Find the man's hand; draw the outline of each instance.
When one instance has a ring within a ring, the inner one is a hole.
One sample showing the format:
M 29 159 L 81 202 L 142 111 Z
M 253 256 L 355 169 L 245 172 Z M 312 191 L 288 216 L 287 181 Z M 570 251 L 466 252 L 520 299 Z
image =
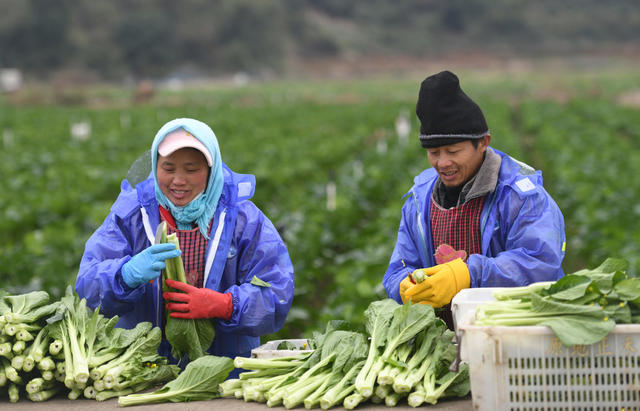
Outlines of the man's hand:
M 409 275 L 406 278 L 401 281 L 399 288 L 399 293 L 403 303 L 406 303 L 409 299 L 406 295 L 407 290 L 415 285 L 415 281 L 414 283 Z
M 170 316 L 176 318 L 188 319 L 219 318 L 227 320 L 231 317 L 233 310 L 233 299 L 231 293 L 222 293 L 206 288 L 198 288 L 182 282 L 166 279 L 166 285 L 182 292 L 163 292 L 163 298 L 168 301 L 175 301 L 167 303 L 166 308 L 171 311 Z
M 402 298 L 404 302 L 410 300 L 414 303 L 428 304 L 436 308 L 441 307 L 451 302 L 452 298 L 461 290 L 470 287 L 470 277 L 467 265 L 459 258 L 452 261 L 431 267 L 425 269 L 425 273 L 428 277 L 422 282 L 414 285 L 406 289 Z M 400 287 L 402 291 L 402 282 Z

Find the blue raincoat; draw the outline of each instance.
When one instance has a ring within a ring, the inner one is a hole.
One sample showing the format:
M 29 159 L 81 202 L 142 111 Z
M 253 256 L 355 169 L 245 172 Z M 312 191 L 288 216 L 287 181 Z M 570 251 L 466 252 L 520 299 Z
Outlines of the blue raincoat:
M 293 267 L 286 247 L 272 223 L 249 199 L 254 195 L 255 176 L 234 173 L 223 164 L 224 185 L 213 219 L 212 229 L 207 251 L 204 286 L 215 291 L 231 293 L 233 298 L 233 313 L 229 320 L 216 319 L 216 337 L 208 352 L 214 355 L 233 357 L 238 356 L 250 356 L 250 350 L 260 344 L 259 336 L 275 332 L 282 327 L 293 300 L 294 280 Z M 141 321 L 149 321 L 155 326 L 162 326 L 163 310 L 159 280 L 131 289 L 124 282 L 120 271 L 122 266 L 135 255 L 150 246 L 160 219 L 157 201 L 154 192 L 154 181 L 151 177 L 132 188 L 126 179 L 121 183 L 121 192 L 105 221 L 87 241 L 76 282 L 76 290 L 79 296 L 87 299 L 87 304 L 93 308 L 99 306 L 105 316 L 119 315 L 118 327 L 131 328 Z M 254 275 L 272 286 L 262 287 L 250 284 Z M 169 356 L 170 347 L 164 340 L 159 350 L 161 355 Z
M 508 287 L 521 286 L 540 281 L 555 281 L 564 275 L 561 266 L 564 255 L 565 244 L 564 219 L 559 208 L 542 186 L 542 173 L 494 149 L 502 159 L 496 188 L 485 200 L 481 216 L 482 254 L 470 254 L 466 262 L 469 270 L 471 287 Z M 436 266 L 430 223 L 430 199 L 438 176 L 435 169 L 429 168 L 414 178 L 414 185 L 407 194 L 407 199 L 404 205 L 396 244 L 391 257 L 389 266 L 383 278 L 383 284 L 388 296 L 401 303 L 399 292 L 400 282 L 415 269 Z

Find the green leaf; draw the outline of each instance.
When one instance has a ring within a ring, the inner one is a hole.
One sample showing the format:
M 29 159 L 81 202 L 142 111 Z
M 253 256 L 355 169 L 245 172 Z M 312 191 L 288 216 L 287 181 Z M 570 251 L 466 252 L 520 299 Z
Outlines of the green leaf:
M 550 297 L 543 297 L 535 295 L 532 295 L 531 303 L 533 312 L 540 313 L 547 315 L 570 315 L 574 314 L 587 317 L 603 318 L 604 315 L 600 306 L 596 305 L 591 306 L 579 305 L 552 300 Z
M 259 286 L 262 287 L 270 287 L 272 286 L 268 283 L 262 280 L 256 276 L 254 275 L 250 283 L 253 285 Z
M 208 319 L 200 319 L 196 320 L 186 319 L 179 319 L 168 316 L 165 331 L 166 337 L 172 347 L 172 355 L 177 359 L 181 359 L 188 354 L 189 360 L 193 360 L 206 355 L 206 351 L 211 345 L 215 336 L 215 327 L 212 321 Z
M 545 291 L 542 295 L 550 295 L 557 299 L 564 300 L 575 300 L 585 295 L 589 286 L 592 281 L 589 277 L 578 275 L 570 274 L 559 279 Z
M 603 293 L 608 294 L 612 290 L 615 280 L 617 272 L 623 272 L 628 268 L 629 264 L 626 260 L 615 258 L 607 258 L 601 265 L 594 269 L 583 269 L 572 274 L 575 275 L 583 275 L 589 277 Z
M 394 299 L 384 299 L 382 300 L 371 302 L 365 312 L 365 326 L 367 331 L 371 337 L 371 343 L 377 347 L 381 346 L 385 343 L 387 328 L 393 317 L 394 310 L 400 306 Z
M 434 320 L 435 316 L 434 310 L 431 306 L 424 304 L 404 304 L 395 309 L 393 313 L 393 319 L 387 331 L 386 346 L 382 357 L 390 357 L 390 353 L 394 351 L 397 347 L 411 339 L 421 331 Z
M 565 346 L 580 345 L 588 345 L 596 343 L 602 340 L 612 331 L 616 324 L 614 320 L 607 320 L 593 316 L 587 316 L 574 315 L 570 316 L 561 316 L 544 320 L 539 324 L 549 326 L 555 334 Z
M 229 373 L 234 367 L 233 362 L 230 358 L 207 355 L 190 362 L 182 373 L 174 380 L 168 383 L 160 389 L 152 393 L 134 394 L 119 398 L 118 403 L 121 406 L 126 406 L 157 403 L 172 402 L 184 402 L 215 399 L 219 397 L 218 385 L 226 379 Z
M 605 260 L 601 265 L 594 270 L 605 273 L 610 273 L 618 271 L 623 271 L 627 270 L 629 266 L 629 262 L 627 260 L 620 258 L 614 258 L 610 257 Z
M 617 324 L 627 324 L 632 322 L 632 317 L 631 310 L 628 304 L 621 302 L 616 302 L 607 306 L 603 309 L 605 316 L 609 318 L 614 320 Z
M 640 278 L 631 278 L 629 279 L 625 279 L 616 283 L 614 289 L 618 296 L 622 300 L 635 300 L 640 298 Z
M 25 314 L 37 307 L 47 304 L 50 298 L 48 293 L 44 291 L 34 291 L 28 293 L 16 295 L 9 295 L 2 297 L 6 304 L 10 304 L 12 313 Z

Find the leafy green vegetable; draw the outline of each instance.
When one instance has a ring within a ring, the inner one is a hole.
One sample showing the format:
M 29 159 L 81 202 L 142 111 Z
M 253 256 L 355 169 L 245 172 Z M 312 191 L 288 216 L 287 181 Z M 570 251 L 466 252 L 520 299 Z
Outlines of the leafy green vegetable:
M 368 360 L 373 356 L 372 364 L 366 375 L 363 367 L 356 381 L 356 388 L 361 395 L 365 398 L 370 397 L 374 391 L 374 384 L 379 373 L 383 369 L 385 362 L 392 358 L 393 353 L 403 344 L 412 339 L 426 327 L 434 321 L 435 315 L 432 307 L 422 304 L 407 304 L 399 305 L 393 301 L 396 306 L 392 313 L 391 321 L 381 334 L 384 334 L 384 350 L 380 355 L 375 351 L 370 350 Z
M 391 299 L 372 302 L 367 311 L 367 330 L 372 334 L 369 342 L 366 335 L 353 331 L 353 326 L 342 320 L 329 321 L 323 334 L 315 334 L 309 341 L 311 345 L 315 343 L 316 349 L 312 354 L 268 359 L 235 357 L 235 367 L 251 370 L 240 374 L 239 378 L 226 381 L 218 386 L 222 396 L 242 398 L 246 401 L 266 402 L 269 407 L 281 405 L 288 409 L 304 404 L 305 408 L 310 409 L 319 406 L 326 410 L 342 402 L 345 409 L 351 409 L 368 400 L 382 402 L 391 407 L 411 393 L 419 392 L 420 405 L 426 401 L 434 403 L 440 398 L 449 395 L 466 395 L 469 391 L 468 375 L 463 368 L 461 374 L 449 372 L 449 365 L 456 359 L 457 350 L 452 341 L 454 335 L 441 320 L 435 317 L 433 309 L 427 305 L 411 305 L 401 306 Z M 372 394 L 365 395 L 358 387 L 358 376 L 367 390 L 370 378 Z M 370 368 L 368 373 L 362 373 L 366 366 Z
M 497 301 L 480 305 L 476 312 L 476 324 L 481 325 L 523 326 L 532 325 L 542 325 L 550 327 L 565 346 L 593 344 L 601 340 L 612 331 L 617 323 L 630 323 L 634 316 L 640 315 L 640 278 L 628 278 L 625 271 L 629 264 L 623 259 L 608 258 L 599 266 L 594 269 L 585 269 L 569 274 L 555 282 L 537 283 L 515 289 L 500 290 L 494 293 Z
M 147 322 L 139 323 L 131 330 L 115 328 L 118 318 L 106 318 L 97 310 L 91 310 L 73 291 L 71 287 L 67 287 L 66 295 L 58 301 L 49 303 L 47 295 L 38 292 L 10 296 L 0 291 L 0 308 L 4 325 L 0 331 L 0 351 L 2 363 L 0 370 L 0 385 L 6 385 L 8 380 L 20 387 L 24 386 L 29 398 L 33 401 L 44 401 L 65 387 L 69 390 L 68 398 L 76 400 L 81 394 L 88 398 L 105 398 L 125 390 L 131 393 L 147 388 L 152 384 L 166 381 L 177 377 L 179 368 L 174 365 L 168 365 L 165 357 L 159 356 L 157 352 L 161 339 L 161 330 Z M 11 389 L 16 402 L 20 396 L 20 390 Z M 6 318 L 20 323 L 6 322 Z
M 145 393 L 135 394 L 119 397 L 118 402 L 121 407 L 136 405 L 169 402 L 185 402 L 203 400 L 209 400 L 220 396 L 218 389 L 219 384 L 226 379 L 230 371 L 234 368 L 232 360 L 228 358 L 207 355 L 190 362 L 182 373 L 174 380 L 168 383 L 160 389 L 151 393 Z
M 185 359 L 194 360 L 205 355 L 207 350 L 212 344 L 215 337 L 215 325 L 213 321 L 209 319 L 179 319 L 171 317 L 166 309 L 165 316 L 166 321 L 165 330 L 165 335 L 172 348 L 172 355 L 182 363 Z M 163 291 L 168 291 L 169 289 L 164 282 L 166 278 L 186 283 L 186 278 L 182 259 L 179 255 L 178 257 L 166 260 L 166 268 L 163 272 Z M 176 248 L 180 249 L 179 241 L 175 233 L 167 236 L 166 222 L 162 222 L 162 234 L 160 242 L 165 243 L 170 242 L 176 245 Z
M 369 346 L 369 351 L 365 363 L 356 378 L 355 385 L 356 389 L 360 392 L 365 391 L 365 396 L 370 396 L 373 392 L 373 387 L 377 374 L 371 373 L 371 369 L 380 356 L 379 348 L 383 347 L 386 341 L 386 332 L 393 318 L 394 310 L 400 305 L 392 299 L 385 299 L 372 302 L 365 311 L 365 326 L 371 338 Z

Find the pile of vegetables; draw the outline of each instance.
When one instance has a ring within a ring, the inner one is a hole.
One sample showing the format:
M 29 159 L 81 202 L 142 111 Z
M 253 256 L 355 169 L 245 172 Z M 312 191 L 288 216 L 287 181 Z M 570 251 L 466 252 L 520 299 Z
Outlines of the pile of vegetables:
M 248 370 L 239 374 L 239 378 L 227 380 L 219 386 L 222 397 L 235 397 L 250 401 L 264 402 L 270 407 L 281 405 L 289 409 L 303 404 L 307 409 L 318 407 L 327 409 L 340 404 L 350 410 L 367 401 L 383 402 L 388 406 L 395 406 L 401 399 L 406 399 L 411 406 L 416 407 L 424 403 L 434 404 L 441 398 L 451 396 L 466 396 L 469 392 L 469 377 L 467 364 L 462 364 L 457 372 L 450 371 L 449 367 L 456 357 L 457 350 L 452 342 L 454 335 L 434 313 L 433 308 L 427 305 L 401 305 L 390 299 L 383 299 L 370 304 L 365 313 L 367 334 L 353 331 L 348 323 L 343 321 L 331 321 L 323 334 L 315 336 L 310 344 L 316 349 L 311 353 L 268 359 L 236 357 L 234 363 L 236 367 Z
M 19 295 L 0 294 L 0 395 L 7 393 L 11 402 L 15 402 L 24 396 L 33 401 L 44 401 L 59 393 L 66 392 L 69 399 L 84 397 L 102 401 L 112 397 L 134 393 L 175 378 L 180 370 L 177 366 L 168 364 L 167 359 L 157 354 L 162 332 L 146 321 L 129 330 L 114 327 L 119 317 L 106 318 L 97 311 L 86 307 L 86 299 L 79 299 L 69 288 L 66 295 L 61 300 L 52 302 L 47 292 L 36 291 Z
M 640 278 L 629 276 L 627 272 L 628 262 L 622 259 L 608 258 L 597 268 L 580 270 L 565 276 L 554 282 L 544 282 L 496 291 L 494 295 L 497 301 L 483 304 L 476 309 L 475 325 L 504 326 L 520 326 L 543 325 L 550 327 L 565 346 L 580 345 L 587 345 L 599 342 L 609 334 L 617 324 L 640 323 Z

